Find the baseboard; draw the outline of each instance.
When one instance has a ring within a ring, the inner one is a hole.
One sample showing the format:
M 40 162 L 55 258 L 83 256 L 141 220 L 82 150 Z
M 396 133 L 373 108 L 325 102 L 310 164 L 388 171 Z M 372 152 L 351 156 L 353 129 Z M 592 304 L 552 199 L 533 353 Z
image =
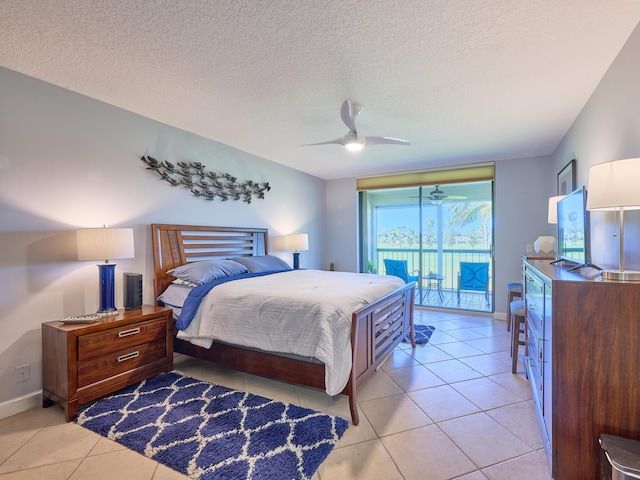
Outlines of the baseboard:
M 506 313 L 500 312 L 494 312 L 494 319 L 504 321 L 506 322 L 507 318 L 507 317 Z
M 29 394 L 1 403 L 0 404 L 0 420 L 16 414 L 35 408 L 42 406 L 42 391 L 38 390 Z

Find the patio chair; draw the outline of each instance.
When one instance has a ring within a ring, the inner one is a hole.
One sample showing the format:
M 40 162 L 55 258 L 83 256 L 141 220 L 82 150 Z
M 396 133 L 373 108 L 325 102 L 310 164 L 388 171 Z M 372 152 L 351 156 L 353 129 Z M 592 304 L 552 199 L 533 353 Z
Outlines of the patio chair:
M 408 271 L 408 264 L 407 260 L 401 260 L 383 259 L 386 274 L 396 276 L 402 279 L 405 283 L 416 282 L 418 281 L 419 277 L 418 275 L 410 275 Z M 416 269 L 412 274 L 419 273 Z
M 489 262 L 460 262 L 460 270 L 458 273 L 457 298 L 458 306 L 460 305 L 460 295 L 461 291 L 469 291 L 484 292 L 486 301 L 488 306 L 490 305 L 489 296 Z

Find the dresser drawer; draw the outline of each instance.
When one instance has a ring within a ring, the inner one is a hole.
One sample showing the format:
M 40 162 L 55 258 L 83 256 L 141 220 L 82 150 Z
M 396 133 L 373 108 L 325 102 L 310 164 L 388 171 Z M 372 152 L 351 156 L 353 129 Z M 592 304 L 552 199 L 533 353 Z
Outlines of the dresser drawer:
M 543 343 L 534 331 L 527 324 L 527 359 L 529 366 L 529 379 L 534 396 L 534 401 L 538 402 L 540 410 L 543 410 L 543 382 L 544 378 L 543 359 Z
M 164 339 L 150 343 L 141 344 L 97 357 L 82 361 L 78 363 L 78 387 L 83 387 L 151 363 L 166 357 L 166 344 Z
M 165 340 L 167 329 L 166 317 L 162 317 L 130 325 L 126 325 L 96 333 L 78 336 L 78 361 L 82 361 L 145 343 L 150 343 L 159 340 Z
M 541 311 L 536 308 L 536 304 L 532 304 L 528 301 L 526 304 L 526 321 L 528 328 L 532 330 L 538 338 L 543 338 L 543 320 L 541 316 L 542 311 Z
M 544 283 L 538 278 L 532 275 L 527 271 L 524 276 L 527 308 L 538 312 L 538 316 L 543 317 L 544 315 Z
M 527 356 L 532 364 L 536 369 L 538 373 L 538 376 L 542 378 L 542 371 L 541 366 L 543 359 L 542 342 L 538 336 L 527 325 L 527 344 L 526 348 L 527 352 Z

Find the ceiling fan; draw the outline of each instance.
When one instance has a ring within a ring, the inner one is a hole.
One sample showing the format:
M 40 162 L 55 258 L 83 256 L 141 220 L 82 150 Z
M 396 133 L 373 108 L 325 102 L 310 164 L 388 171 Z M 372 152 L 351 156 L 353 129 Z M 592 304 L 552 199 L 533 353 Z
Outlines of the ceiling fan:
M 431 201 L 431 203 L 437 206 L 443 203 L 445 199 L 454 200 L 454 199 L 459 200 L 463 200 L 468 198 L 464 196 L 450 195 L 445 195 L 444 191 L 440 190 L 439 185 L 436 185 L 434 190 L 429 193 L 425 198 Z
M 356 118 L 363 108 L 360 104 L 354 103 L 347 99 L 341 106 L 340 115 L 343 122 L 349 128 L 349 132 L 342 137 L 337 139 L 323 142 L 303 145 L 304 146 L 311 146 L 329 144 L 337 144 L 342 145 L 350 151 L 357 151 L 362 149 L 366 144 L 370 145 L 383 144 L 405 145 L 406 146 L 411 145 L 408 141 L 400 139 L 388 137 L 369 136 L 365 136 L 360 133 L 356 125 Z

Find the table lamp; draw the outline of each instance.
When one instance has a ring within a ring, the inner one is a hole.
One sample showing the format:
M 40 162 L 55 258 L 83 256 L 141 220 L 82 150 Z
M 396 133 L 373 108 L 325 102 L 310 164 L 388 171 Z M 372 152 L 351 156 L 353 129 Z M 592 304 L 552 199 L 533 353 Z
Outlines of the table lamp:
M 308 234 L 291 234 L 285 236 L 285 249 L 293 251 L 293 269 L 299 269 L 299 252 L 302 251 L 308 250 L 309 247 L 308 242 Z
M 560 195 L 558 196 L 550 197 L 548 203 L 548 224 L 558 224 L 557 215 L 557 203 L 567 195 Z
M 97 228 L 81 229 L 76 231 L 77 241 L 77 252 L 79 261 L 98 260 L 104 260 L 103 264 L 98 264 L 100 287 L 100 307 L 97 313 L 116 313 L 114 298 L 114 280 L 115 264 L 108 261 L 115 259 L 134 258 L 134 251 L 133 228 L 104 228 Z
M 631 158 L 598 164 L 590 167 L 588 185 L 587 210 L 594 211 L 619 211 L 619 270 L 602 270 L 601 275 L 604 280 L 640 280 L 640 271 L 624 270 L 624 210 L 640 210 L 640 190 L 637 185 L 640 178 L 640 158 Z

